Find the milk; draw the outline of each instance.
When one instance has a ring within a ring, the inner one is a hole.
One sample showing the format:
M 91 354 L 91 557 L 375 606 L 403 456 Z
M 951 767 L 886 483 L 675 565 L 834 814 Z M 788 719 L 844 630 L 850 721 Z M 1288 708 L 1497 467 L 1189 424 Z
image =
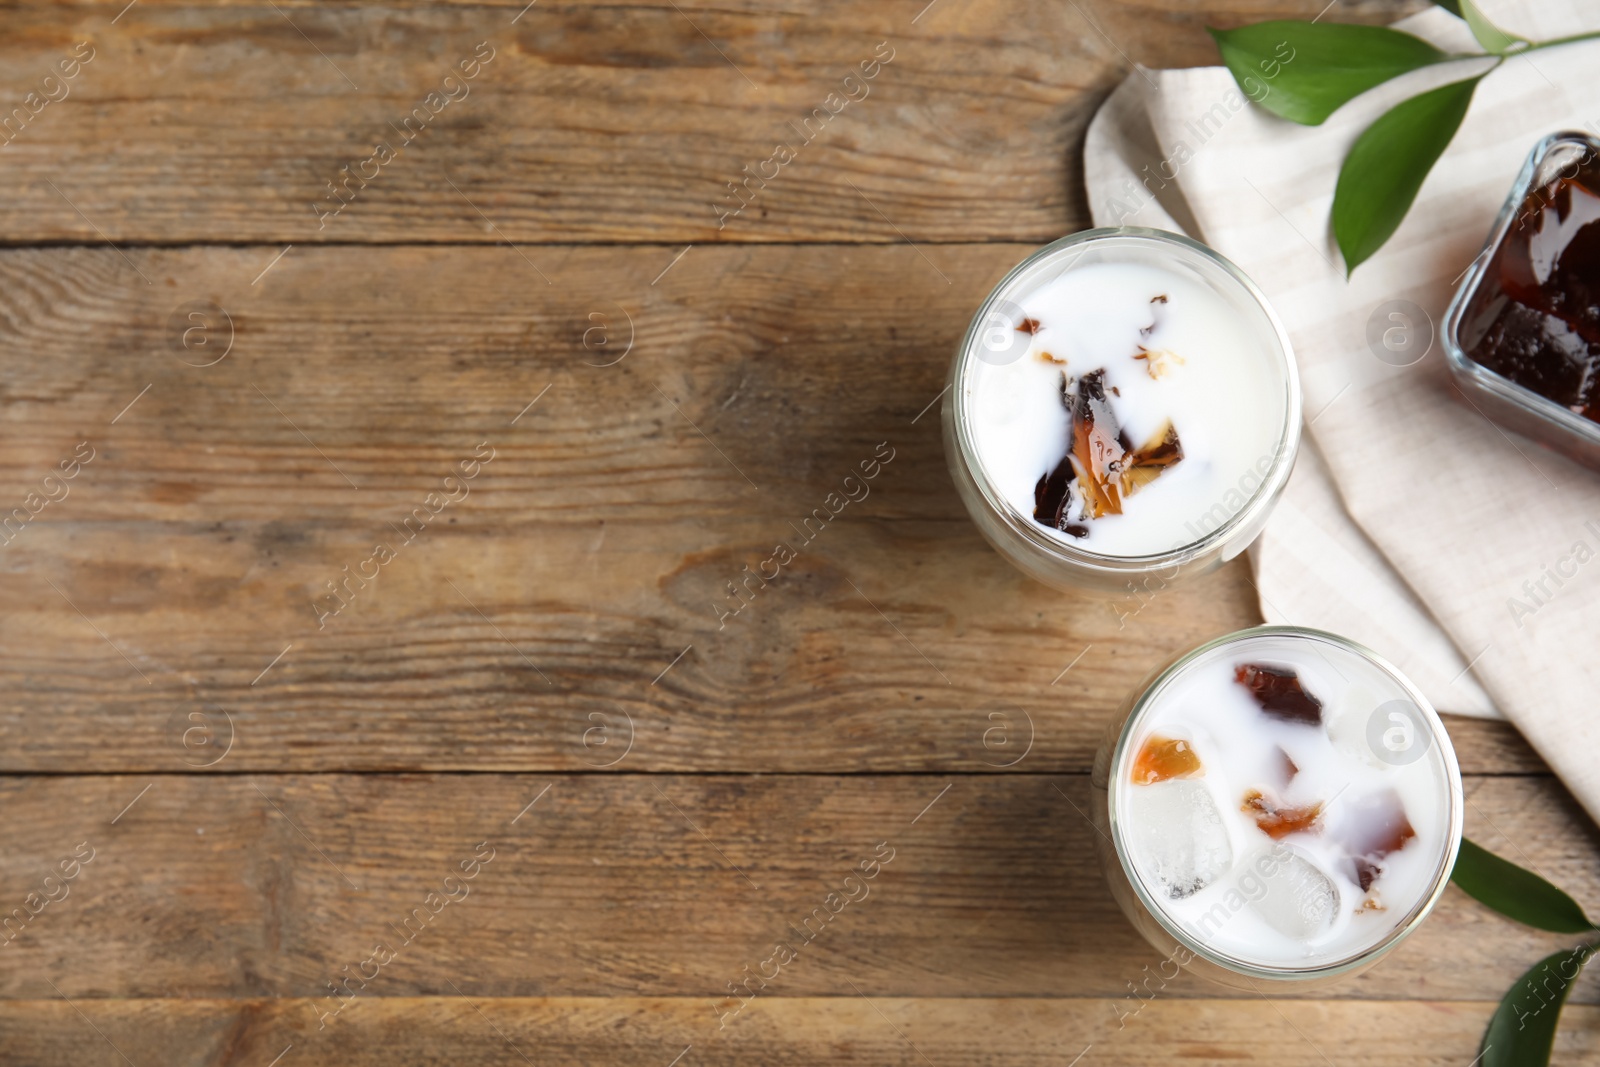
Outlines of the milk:
M 1262 311 L 1246 293 L 1134 253 L 1087 257 L 1050 276 L 1029 278 L 992 307 L 959 387 L 965 391 L 980 474 L 1016 513 L 1051 538 L 1102 555 L 1128 558 L 1168 552 L 1196 542 L 1243 509 L 1281 453 L 1286 421 L 1285 353 L 1279 348 Z M 1083 522 L 1077 537 L 1034 520 L 1036 486 L 1069 452 L 1073 419 L 1063 395 L 1063 381 L 1077 382 L 1102 369 L 1107 397 L 1127 440 L 1136 448 L 1171 423 L 1182 449 L 1182 459 L 1122 500 L 1122 512 Z
M 1202 653 L 1152 696 L 1130 733 L 1112 784 L 1118 826 L 1132 873 L 1168 920 L 1222 956 L 1264 968 L 1309 968 L 1339 963 L 1376 947 L 1430 901 L 1455 846 L 1451 815 L 1452 782 L 1458 781 L 1446 740 L 1394 676 L 1352 648 L 1312 636 L 1279 633 L 1247 636 Z M 1236 675 L 1242 664 L 1292 671 L 1305 691 L 1321 701 L 1321 724 L 1291 721 L 1269 715 Z M 1147 785 L 1134 782 L 1135 759 L 1152 738 L 1184 741 L 1201 773 Z M 1378 815 L 1397 802 L 1413 835 L 1375 862 L 1379 870 L 1363 888 L 1350 848 L 1370 844 Z M 1261 790 L 1286 809 L 1322 807 L 1309 827 L 1270 838 L 1246 799 Z M 1324 914 L 1315 893 L 1300 898 L 1262 875 L 1251 862 L 1263 855 L 1277 857 L 1276 869 L 1318 888 L 1306 871 L 1320 871 L 1338 896 Z M 1202 838 L 1202 848 L 1176 851 L 1180 861 L 1197 865 L 1199 874 L 1173 886 L 1173 841 Z M 1182 805 L 1151 804 L 1165 786 Z M 1141 812 L 1160 814 L 1162 825 L 1140 825 Z M 1210 822 L 1206 796 L 1221 823 Z

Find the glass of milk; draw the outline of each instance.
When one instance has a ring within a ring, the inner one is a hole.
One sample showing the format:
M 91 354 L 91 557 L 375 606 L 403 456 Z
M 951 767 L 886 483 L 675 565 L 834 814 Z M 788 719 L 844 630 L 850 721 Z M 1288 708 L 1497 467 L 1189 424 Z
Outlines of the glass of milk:
M 976 313 L 953 362 L 942 412 L 947 460 L 960 495 L 981 532 L 1003 555 L 1029 575 L 1058 588 L 1124 593 L 1159 588 L 1182 575 L 1206 571 L 1239 554 L 1259 533 L 1292 468 L 1300 435 L 1302 401 L 1288 336 L 1256 286 L 1235 266 L 1198 242 L 1164 231 L 1118 227 L 1077 233 L 1034 252 L 1003 279 Z
M 1359 645 L 1324 631 L 1266 625 L 1221 637 L 1175 659 L 1128 699 L 1097 757 L 1093 774 L 1097 847 L 1115 899 L 1143 935 L 1176 964 L 1222 984 L 1259 991 L 1260 980 L 1281 980 L 1312 988 L 1366 970 L 1420 924 L 1444 891 L 1460 845 L 1464 801 L 1458 766 L 1444 726 L 1422 693 L 1391 665 Z

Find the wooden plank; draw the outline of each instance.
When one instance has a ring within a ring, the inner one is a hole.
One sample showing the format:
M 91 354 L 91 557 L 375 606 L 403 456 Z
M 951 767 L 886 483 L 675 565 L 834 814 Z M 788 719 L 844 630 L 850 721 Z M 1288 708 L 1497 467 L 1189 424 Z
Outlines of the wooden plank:
M 472 769 L 1084 771 L 1116 706 L 1147 671 L 1178 650 L 1260 619 L 1237 570 L 1110 603 L 1057 594 L 1022 578 L 981 542 L 949 484 L 933 403 L 972 302 L 1027 250 L 977 244 L 934 252 L 964 300 L 952 300 L 916 250 L 905 248 L 696 249 L 652 285 L 672 257 L 656 248 L 562 249 L 543 287 L 508 248 L 380 248 L 225 248 L 135 251 L 156 287 L 116 283 L 128 266 L 110 249 L 56 249 L 0 252 L 0 321 L 11 341 L 0 378 L 0 515 L 64 487 L 0 547 L 0 768 L 18 771 Z M 1543 766 L 1502 727 L 1453 726 L 1468 770 L 1519 773 Z M 495 457 L 424 531 L 402 525 L 485 441 Z M 814 515 L 865 461 L 879 476 L 826 527 Z M 782 540 L 799 556 L 767 587 L 751 577 Z M 86 440 L 95 457 L 68 483 L 42 480 Z M 369 562 L 380 538 L 397 553 L 387 566 Z M 238 741 L 223 762 L 214 760 L 231 722 Z M 590 334 L 603 314 L 612 348 Z
M 14 607 L 0 624 L 0 762 L 9 771 L 511 769 L 1038 772 L 1087 770 L 1117 705 L 1138 679 L 1175 650 L 1255 621 L 1248 588 L 1232 568 L 1154 604 L 1141 624 L 1122 631 L 1100 609 L 1024 583 L 968 530 L 949 526 L 944 540 L 924 537 L 904 522 L 837 529 L 758 613 L 721 630 L 671 579 L 711 589 L 740 563 L 735 551 L 701 562 L 683 579 L 683 559 L 653 542 L 669 534 L 688 547 L 706 537 L 702 527 L 613 528 L 600 556 L 595 535 L 547 528 L 501 537 L 442 534 L 384 576 L 390 583 L 320 633 L 296 588 L 312 588 L 333 569 L 314 555 L 359 559 L 355 539 L 341 555 L 323 532 L 256 562 L 273 531 L 249 524 L 227 537 L 114 527 L 62 533 L 71 548 L 0 580 Z M 1497 773 L 1543 767 L 1506 726 L 1452 718 L 1450 726 L 1463 767 Z M 950 618 L 951 573 L 969 608 Z M 964 592 L 969 585 L 1010 592 L 992 601 Z
M 997 0 L 866 5 L 800 0 L 782 5 L 612 5 L 506 5 L 223 6 L 143 3 L 124 15 L 112 4 L 11 7 L 0 55 L 0 114 L 14 116 L 0 160 L 0 230 L 6 241 L 229 242 L 695 242 L 1047 240 L 1087 224 L 1075 154 L 1096 104 L 1139 61 L 1155 67 L 1216 63 L 1204 12 L 1171 0 L 1157 4 L 1018 5 Z M 1315 15 L 1315 0 L 1270 0 L 1249 5 L 1252 18 Z M 493 58 L 466 84 L 443 81 L 485 41 Z M 66 83 L 43 81 L 79 54 L 93 57 Z M 401 124 L 420 105 L 428 121 L 408 144 Z M 1356 17 L 1386 20 L 1401 4 L 1366 5 Z M 868 82 L 858 80 L 875 56 L 893 56 Z M 780 143 L 794 154 L 786 164 L 774 158 Z M 730 223 L 720 212 L 750 202 Z
M 532 526 L 518 532 L 429 535 L 392 564 L 377 587 L 319 633 L 307 591 L 369 552 L 359 533 L 247 525 L 222 532 L 125 526 L 60 531 L 61 555 L 38 556 L 0 581 L 14 608 L 2 622 L 0 760 L 9 771 L 358 769 L 881 770 L 945 769 L 958 772 L 1087 768 L 1116 704 L 1140 675 L 1179 648 L 1252 621 L 1248 590 L 1233 572 L 1212 576 L 1151 610 L 1144 626 L 1119 632 L 1113 617 L 1024 582 L 964 524 L 941 523 L 938 532 L 866 519 L 834 531 L 742 618 L 719 630 L 712 597 L 763 544 L 759 523 L 611 526 L 597 532 Z
M 1137 936 L 1111 899 L 1095 862 L 1086 776 L 1002 776 L 323 775 L 30 777 L 0 778 L 0 900 L 16 908 L 79 843 L 94 851 L 61 901 L 44 905 L 7 946 L 0 998 L 47 997 L 46 976 L 68 998 L 330 996 L 327 983 L 366 969 L 372 997 L 450 994 L 449 981 L 484 996 L 695 996 L 706 1014 L 783 942 L 798 941 L 798 956 L 760 997 L 867 995 L 901 997 L 1125 997 L 1163 958 Z M 1527 965 L 1571 940 L 1518 928 L 1452 889 L 1422 930 L 1343 992 L 1358 999 L 1496 1000 Z M 1468 833 L 1555 880 L 1592 911 L 1600 901 L 1595 829 L 1550 779 L 1473 779 Z M 873 875 L 827 923 L 813 915 L 864 861 Z M 1161 991 L 1173 999 L 1227 995 L 1185 976 Z M 380 941 L 392 957 L 374 978 L 369 960 Z M 1574 998 L 1600 1003 L 1593 979 L 1583 978 Z
M 719 1032 L 701 1001 L 669 998 L 486 998 L 463 979 L 461 996 L 375 999 L 319 1032 L 315 1005 L 301 1000 L 43 1000 L 0 1003 L 7 1063 L 111 1065 L 160 1063 L 180 1067 L 225 1063 L 268 1064 L 281 1054 L 283 1067 L 335 1064 L 351 1067 L 422 1067 L 443 1062 L 544 1067 L 605 1063 L 628 1067 L 763 1063 L 849 1065 L 914 1064 L 1061 1067 L 1087 1047 L 1082 1063 L 1140 1067 L 1159 1062 L 1317 1067 L 1349 1062 L 1371 1067 L 1461 1067 L 1474 1057 L 1492 1005 L 1416 1001 L 1173 1001 L 1153 1003 L 1118 1030 L 1115 1001 L 1086 999 L 774 998 Z M 1600 1008 L 1572 1005 L 1564 1011 L 1553 1062 L 1592 1062 L 1600 1053 Z

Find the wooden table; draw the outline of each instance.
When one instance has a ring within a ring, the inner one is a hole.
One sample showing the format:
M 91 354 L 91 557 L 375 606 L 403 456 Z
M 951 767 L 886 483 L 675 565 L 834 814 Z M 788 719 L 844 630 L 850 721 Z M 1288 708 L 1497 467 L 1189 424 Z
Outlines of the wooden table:
M 1136 678 L 1175 650 L 1258 620 L 1241 566 L 1155 598 L 1131 617 L 1024 581 L 983 544 L 950 487 L 932 404 L 975 301 L 1030 248 L 1087 224 L 1078 158 L 1086 121 L 1133 60 L 1160 67 L 1213 62 L 1204 24 L 1315 14 L 1321 0 L 1242 0 L 1205 15 L 1186 0 L 633 3 L 112 4 L 21 2 L 2 16 L 0 102 L 13 112 L 0 156 L 6 247 L 0 253 L 0 508 L 11 509 L 0 561 L 0 812 L 0 1064 L 856 1064 L 1467 1064 L 1494 1003 L 1526 965 L 1563 942 L 1501 921 L 1452 889 L 1419 935 L 1337 998 L 1241 997 L 1154 973 L 1158 959 L 1116 911 L 1093 860 L 1086 771 L 1106 717 Z M 1452 719 L 1469 794 L 1469 832 L 1491 848 L 1516 846 L 1592 909 L 1600 899 L 1600 842 L 1573 803 L 1508 728 Z M 1586 980 L 1568 1007 L 1558 1059 L 1600 1056 L 1600 992 Z M 868 496 L 799 532 L 864 460 L 879 464 Z M 767 962 L 820 907 L 830 921 L 791 961 Z M 780 541 L 800 548 L 772 581 L 748 578 Z M 866 897 L 833 904 L 863 862 L 875 872 Z M 1342 17 L 1383 22 L 1401 7 L 1347 2 Z

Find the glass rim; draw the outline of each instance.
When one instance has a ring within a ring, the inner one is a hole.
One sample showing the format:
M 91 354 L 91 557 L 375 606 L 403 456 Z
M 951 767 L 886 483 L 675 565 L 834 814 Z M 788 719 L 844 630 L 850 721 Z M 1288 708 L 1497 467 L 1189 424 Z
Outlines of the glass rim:
M 1234 263 L 1210 247 L 1184 235 L 1151 227 L 1099 227 L 1076 232 L 1036 249 L 1005 274 L 975 312 L 962 339 L 952 377 L 951 408 L 960 461 L 992 513 L 1028 543 L 1054 560 L 1105 572 L 1144 572 L 1183 564 L 1216 549 L 1238 531 L 1258 523 L 1275 502 L 1294 467 L 1302 431 L 1302 401 L 1297 367 L 1289 335 L 1260 288 Z M 1116 555 L 1088 550 L 1053 537 L 1030 516 L 1022 514 L 994 488 L 979 460 L 971 428 L 971 416 L 965 386 L 982 326 L 994 306 L 1005 299 L 1014 281 L 1043 261 L 1073 247 L 1124 238 L 1165 247 L 1169 254 L 1196 257 L 1220 269 L 1263 312 L 1269 329 L 1261 334 L 1281 359 L 1284 375 L 1284 412 L 1269 470 L 1244 505 L 1213 530 L 1190 542 L 1161 552 L 1141 555 Z
M 1486 367 L 1468 355 L 1460 341 L 1460 330 L 1466 316 L 1467 308 L 1485 280 L 1491 261 L 1516 219 L 1523 203 L 1533 191 L 1541 164 L 1555 148 L 1566 143 L 1581 144 L 1590 155 L 1600 158 L 1600 140 L 1584 131 L 1566 130 L 1552 133 L 1540 139 L 1530 151 L 1480 251 L 1457 286 L 1446 309 L 1440 331 L 1448 365 L 1455 374 L 1467 378 L 1529 414 L 1593 444 L 1600 444 L 1600 425 L 1568 409 L 1561 404 Z
M 1108 763 L 1107 808 L 1113 851 L 1141 907 L 1183 948 L 1219 967 L 1254 979 L 1306 981 L 1340 975 L 1361 967 L 1385 955 L 1420 925 L 1444 893 L 1459 850 L 1464 826 L 1464 795 L 1457 758 L 1442 719 L 1422 691 L 1390 662 L 1359 643 L 1326 631 L 1291 625 L 1262 625 L 1225 634 L 1188 651 L 1160 670 L 1137 697 L 1123 723 Z M 1117 797 L 1130 741 L 1146 711 L 1157 697 L 1200 657 L 1227 645 L 1264 635 L 1318 640 L 1362 657 L 1396 683 L 1421 712 L 1432 733 L 1433 744 L 1443 764 L 1447 797 L 1447 841 L 1429 888 L 1379 942 L 1344 957 L 1311 966 L 1269 966 L 1237 958 L 1204 943 L 1184 929 L 1151 894 L 1131 860 L 1117 813 Z

